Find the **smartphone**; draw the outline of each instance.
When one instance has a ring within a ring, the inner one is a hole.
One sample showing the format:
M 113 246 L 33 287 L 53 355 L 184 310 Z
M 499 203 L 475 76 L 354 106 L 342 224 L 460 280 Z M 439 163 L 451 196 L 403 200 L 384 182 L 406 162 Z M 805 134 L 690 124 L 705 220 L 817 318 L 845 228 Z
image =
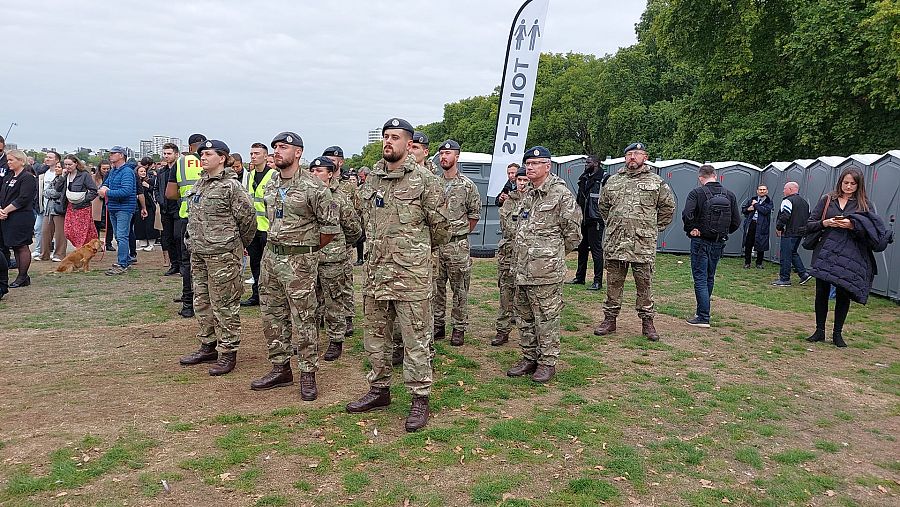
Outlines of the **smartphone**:
M 834 220 L 845 220 L 845 217 L 841 215 L 838 215 L 831 218 Z

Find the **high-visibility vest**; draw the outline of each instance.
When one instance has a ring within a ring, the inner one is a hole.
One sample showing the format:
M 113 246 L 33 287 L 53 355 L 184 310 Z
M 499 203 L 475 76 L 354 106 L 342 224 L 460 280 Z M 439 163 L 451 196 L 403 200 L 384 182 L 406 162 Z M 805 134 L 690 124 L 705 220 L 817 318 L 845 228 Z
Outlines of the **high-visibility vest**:
M 265 174 L 257 187 L 253 187 L 255 176 L 255 170 L 248 171 L 246 187 L 252 199 L 256 214 L 257 226 L 257 230 L 267 232 L 269 229 L 269 221 L 266 212 L 266 207 L 264 199 L 264 189 L 266 185 L 271 179 L 275 172 L 272 168 L 266 167 Z
M 188 218 L 188 210 L 189 206 L 185 197 L 195 183 L 200 179 L 202 170 L 199 158 L 192 154 L 188 154 L 179 157 L 176 164 L 176 181 L 178 189 L 180 206 L 179 211 L 179 218 Z

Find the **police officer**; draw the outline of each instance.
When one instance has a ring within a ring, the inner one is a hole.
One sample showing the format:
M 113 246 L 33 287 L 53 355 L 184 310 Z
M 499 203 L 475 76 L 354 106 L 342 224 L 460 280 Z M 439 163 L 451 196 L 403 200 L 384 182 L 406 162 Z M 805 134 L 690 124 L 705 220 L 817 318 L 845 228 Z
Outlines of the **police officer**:
M 264 197 L 264 188 L 277 171 L 273 168 L 266 164 L 266 160 L 268 153 L 268 147 L 262 143 L 252 143 L 250 150 L 250 169 L 246 184 L 246 188 L 252 199 L 256 213 L 257 230 L 252 242 L 247 247 L 250 267 L 253 278 L 252 293 L 249 298 L 241 302 L 242 307 L 259 306 L 259 294 L 260 266 L 263 253 L 266 243 L 269 224 Z
M 506 372 L 508 376 L 515 377 L 530 374 L 533 381 L 543 383 L 553 379 L 560 349 L 560 320 L 562 308 L 562 284 L 566 271 L 565 256 L 576 248 L 582 239 L 580 227 L 582 215 L 574 196 L 561 178 L 551 173 L 551 152 L 543 146 L 536 146 L 524 152 L 523 161 L 531 187 L 522 199 L 519 208 L 515 245 L 516 299 L 515 308 L 520 321 L 521 343 L 523 358 Z
M 508 192 L 499 211 L 499 216 L 501 236 L 496 253 L 498 262 L 498 285 L 500 293 L 499 309 L 496 325 L 496 336 L 491 342 L 491 346 L 499 346 L 507 343 L 514 319 L 515 287 L 514 253 L 515 237 L 517 232 L 519 207 L 521 199 L 528 188 L 529 181 L 524 166 L 517 169 L 515 178 L 516 186 L 512 191 Z
M 360 209 L 359 201 L 356 190 L 356 185 L 344 176 L 343 168 L 344 164 L 344 152 L 340 146 L 331 146 L 325 149 L 322 156 L 331 161 L 335 167 L 333 184 L 326 183 L 330 188 L 333 194 L 338 191 L 347 198 L 349 205 L 353 207 L 358 218 Z M 339 279 L 343 283 L 341 300 L 345 306 L 346 318 L 344 335 L 348 337 L 354 333 L 353 320 L 355 313 L 355 302 L 353 288 L 353 261 L 347 254 L 345 265 L 346 274 Z M 332 360 L 340 356 L 339 350 Z M 350 247 L 356 247 L 354 242 Z M 332 350 L 330 345 L 328 350 Z M 326 352 L 326 360 L 328 355 Z
M 182 278 L 182 296 L 173 300 L 176 302 L 182 302 L 182 308 L 178 314 L 185 318 L 189 318 L 194 316 L 191 270 L 190 251 L 185 241 L 187 232 L 189 205 L 185 198 L 192 186 L 199 180 L 202 169 L 199 158 L 195 155 L 201 144 L 207 141 L 206 137 L 202 134 L 193 134 L 188 137 L 189 147 L 189 152 L 179 157 L 174 171 L 170 171 L 165 193 L 167 199 L 179 199 L 178 217 L 175 222 L 174 227 L 175 240 L 180 242 L 179 248 L 181 255 L 180 270 Z
M 451 237 L 448 243 L 437 248 L 435 252 L 434 337 L 436 339 L 445 336 L 446 287 L 448 280 L 453 294 L 451 318 L 452 332 L 450 346 L 460 346 L 464 345 L 464 336 L 468 323 L 467 303 L 472 263 L 470 256 L 468 235 L 476 226 L 480 217 L 481 204 L 480 195 L 474 182 L 459 171 L 458 164 L 460 145 L 452 139 L 442 143 L 439 149 L 439 162 L 443 171 L 442 178 L 447 206 Z
M 263 332 L 267 340 L 269 359 L 273 366 L 269 373 L 251 383 L 251 390 L 262 390 L 291 385 L 294 377 L 289 363 L 295 347 L 299 359 L 301 400 L 308 401 L 316 400 L 318 394 L 315 377 L 318 363 L 318 329 L 315 320 L 319 250 L 328 244 L 340 230 L 338 223 L 338 208 L 329 190 L 322 182 L 300 167 L 303 145 L 301 137 L 294 132 L 282 132 L 273 139 L 271 146 L 274 150 L 274 162 L 279 171 L 265 187 L 264 198 L 270 225 L 266 248 L 262 260 L 260 287 L 260 297 Z
M 209 140 L 201 145 L 200 158 L 203 170 L 199 181 L 192 186 L 184 198 L 191 203 L 191 213 L 187 224 L 189 246 L 192 252 L 191 261 L 194 300 L 193 305 L 200 327 L 197 335 L 200 342 L 199 350 L 181 358 L 180 363 L 184 366 L 216 361 L 218 352 L 218 360 L 208 373 L 214 376 L 227 374 L 234 369 L 240 340 L 239 300 L 242 291 L 241 266 L 243 249 L 252 239 L 256 229 L 252 203 L 231 168 L 233 164 L 227 145 L 223 141 Z
M 359 399 L 346 405 L 348 413 L 364 412 L 390 404 L 391 367 L 388 363 L 392 340 L 386 334 L 387 322 L 391 320 L 401 329 L 404 345 L 404 381 L 412 396 L 412 404 L 405 426 L 407 431 L 416 431 L 427 424 L 429 414 L 428 399 L 432 382 L 432 370 L 429 351 L 432 335 L 433 317 L 431 303 L 433 292 L 431 250 L 449 240 L 448 223 L 443 206 L 443 192 L 436 178 L 428 176 L 409 153 L 414 129 L 408 122 L 399 118 L 392 118 L 383 125 L 383 159 L 376 163 L 360 191 L 365 229 L 370 245 L 364 269 L 366 275 L 363 306 L 370 332 L 364 334 L 364 344 L 372 368 L 367 377 L 371 390 Z
M 638 142 L 629 145 L 625 150 L 625 166 L 609 178 L 600 195 L 599 209 L 606 226 L 603 242 L 608 285 L 606 301 L 604 305 L 605 319 L 593 333 L 599 336 L 608 335 L 616 331 L 616 320 L 620 311 L 624 282 L 629 266 L 632 270 L 637 291 L 636 309 L 642 321 L 642 334 L 652 341 L 658 341 L 659 337 L 653 322 L 655 311 L 651 286 L 655 260 L 658 233 L 663 230 L 672 222 L 675 209 L 674 197 L 668 185 L 645 164 L 648 157 L 645 144 Z
M 352 267 L 348 272 L 349 262 L 348 248 L 356 242 L 361 234 L 361 224 L 359 216 L 346 194 L 338 189 L 340 177 L 337 167 L 328 157 L 320 157 L 313 160 L 310 165 L 313 175 L 322 181 L 331 191 L 334 202 L 337 203 L 340 228 L 334 239 L 319 252 L 318 280 L 317 287 L 319 311 L 324 317 L 326 333 L 330 343 L 323 359 L 329 362 L 341 357 L 348 306 L 352 312 L 353 305 L 346 302 L 348 291 L 352 297 Z

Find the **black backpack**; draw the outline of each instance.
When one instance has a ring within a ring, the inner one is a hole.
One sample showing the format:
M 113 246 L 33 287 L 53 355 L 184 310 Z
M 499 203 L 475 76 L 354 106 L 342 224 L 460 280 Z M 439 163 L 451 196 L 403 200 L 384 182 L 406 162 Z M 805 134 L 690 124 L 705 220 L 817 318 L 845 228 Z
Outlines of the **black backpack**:
M 702 234 L 708 236 L 714 236 L 718 239 L 726 239 L 730 231 L 731 221 L 731 202 L 724 190 L 720 193 L 713 194 L 704 184 L 703 189 L 707 197 L 702 209 L 701 222 Z

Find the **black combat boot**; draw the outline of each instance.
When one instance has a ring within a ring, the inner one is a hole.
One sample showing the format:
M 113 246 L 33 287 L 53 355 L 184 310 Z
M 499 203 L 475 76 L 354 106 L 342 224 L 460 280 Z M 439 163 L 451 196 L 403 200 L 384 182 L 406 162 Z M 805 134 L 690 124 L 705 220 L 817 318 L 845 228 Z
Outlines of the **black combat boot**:
M 497 331 L 496 335 L 491 342 L 491 346 L 499 346 L 504 344 L 509 341 L 509 336 L 510 332 L 508 329 L 504 331 Z
M 341 356 L 342 352 L 342 342 L 330 342 L 328 348 L 323 357 L 324 360 L 328 361 L 332 361 L 336 360 Z
M 216 362 L 218 358 L 218 354 L 216 350 L 216 342 L 206 344 L 201 344 L 198 350 L 181 358 L 179 363 L 184 366 L 189 366 L 204 363 L 212 363 Z
M 453 329 L 450 341 L 450 346 L 460 346 L 464 345 L 464 337 L 465 331 L 458 329 Z
M 317 397 L 318 394 L 314 372 L 301 372 L 300 377 L 300 387 L 301 399 L 304 401 L 314 401 Z
M 842 336 L 842 331 L 834 331 L 833 334 L 833 342 L 836 347 L 842 348 L 847 347 L 847 345 L 843 339 Z
M 825 341 L 826 337 L 824 328 L 817 328 L 815 332 L 805 340 L 812 343 Z
M 248 307 L 259 306 L 260 302 L 259 298 L 258 293 L 254 293 L 248 298 L 240 302 L 240 306 L 244 307 Z
M 182 304 L 182 308 L 178 314 L 184 318 L 191 318 L 195 316 L 194 309 L 192 303 L 184 302 Z
M 353 319 L 351 316 L 347 316 L 346 319 L 346 329 L 344 333 L 345 337 L 349 337 L 353 335 L 354 334 L 354 330 Z
M 446 334 L 444 326 L 439 326 L 435 325 L 434 328 L 433 333 L 433 337 L 436 341 L 437 340 L 445 338 Z
M 392 353 L 391 364 L 393 367 L 402 366 L 404 359 L 404 349 L 402 345 L 398 346 L 394 344 Z
M 281 387 L 289 386 L 293 384 L 293 379 L 292 370 L 289 362 L 279 365 L 273 365 L 272 370 L 267 374 L 251 383 L 251 389 L 258 391 Z

